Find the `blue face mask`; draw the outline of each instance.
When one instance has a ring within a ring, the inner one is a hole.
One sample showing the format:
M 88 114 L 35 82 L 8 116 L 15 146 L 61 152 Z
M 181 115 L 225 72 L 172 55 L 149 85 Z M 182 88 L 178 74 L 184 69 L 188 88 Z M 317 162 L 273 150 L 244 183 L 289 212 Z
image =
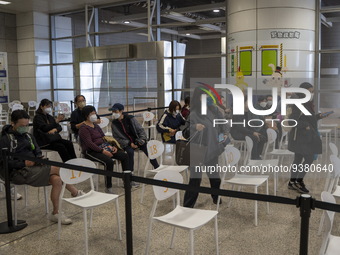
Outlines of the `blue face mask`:
M 27 126 L 21 126 L 17 128 L 16 131 L 21 134 L 27 133 L 29 131 L 29 127 Z

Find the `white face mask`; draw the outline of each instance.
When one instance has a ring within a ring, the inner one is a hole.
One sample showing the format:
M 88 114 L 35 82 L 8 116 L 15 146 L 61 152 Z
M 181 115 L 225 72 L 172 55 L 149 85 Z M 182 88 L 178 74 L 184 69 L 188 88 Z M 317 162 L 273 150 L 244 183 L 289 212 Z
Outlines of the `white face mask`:
M 119 113 L 113 113 L 112 116 L 113 119 L 117 119 L 122 115 Z
M 313 101 L 314 95 L 314 93 L 311 93 L 311 96 L 310 101 Z
M 272 101 L 267 101 L 267 106 L 272 106 Z
M 260 106 L 264 108 L 265 106 L 266 108 L 267 102 L 262 102 L 261 101 Z
M 49 108 L 45 108 L 44 111 L 46 114 L 51 114 L 52 113 L 52 109 L 50 106 Z
M 180 112 L 180 110 L 176 110 L 176 114 L 179 114 Z
M 89 120 L 93 123 L 97 121 L 97 119 L 98 119 L 96 114 L 94 114 L 90 116 Z

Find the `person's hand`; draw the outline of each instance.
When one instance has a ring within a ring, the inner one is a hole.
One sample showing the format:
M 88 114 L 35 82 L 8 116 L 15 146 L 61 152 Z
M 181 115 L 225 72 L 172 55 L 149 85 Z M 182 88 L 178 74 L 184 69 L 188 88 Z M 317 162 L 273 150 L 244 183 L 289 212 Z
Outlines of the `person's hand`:
M 56 121 L 56 122 L 60 122 L 60 121 L 64 120 L 65 117 L 64 114 L 58 114 Z
M 55 128 L 53 129 L 49 131 L 48 130 L 48 134 L 53 134 L 57 132 L 57 129 Z
M 114 154 L 119 150 L 115 147 L 113 147 L 112 150 L 112 152 L 110 153 Z
M 27 160 L 25 160 L 25 166 L 27 167 L 31 167 L 35 165 L 35 162 Z
M 310 127 L 308 126 L 307 125 L 306 130 L 310 130 Z
M 231 109 L 230 108 L 226 108 L 225 111 L 225 113 L 229 113 L 227 114 L 231 113 Z
M 107 156 L 111 158 L 112 157 L 112 153 L 108 151 L 104 150 L 103 151 L 102 153 Z
M 97 119 L 97 121 L 95 123 L 99 125 L 102 121 L 101 119 Z
M 256 138 L 257 136 L 258 141 L 260 141 L 260 136 L 261 134 L 257 132 L 254 132 L 253 134 Z
M 175 129 L 171 129 L 170 127 L 169 131 L 171 136 L 174 136 L 176 132 L 176 130 Z
M 139 147 L 133 143 L 132 143 L 130 144 L 131 148 L 135 149 Z
M 197 131 L 201 131 L 206 127 L 202 124 L 196 124 L 196 129 Z

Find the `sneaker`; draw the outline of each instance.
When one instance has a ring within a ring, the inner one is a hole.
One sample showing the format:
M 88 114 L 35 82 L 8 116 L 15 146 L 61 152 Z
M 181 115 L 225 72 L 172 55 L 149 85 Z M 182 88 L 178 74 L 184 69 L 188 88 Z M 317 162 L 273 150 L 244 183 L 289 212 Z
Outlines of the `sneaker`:
M 140 184 L 133 181 L 131 183 L 132 188 L 133 187 L 139 187 L 140 185 Z
M 105 188 L 105 193 L 113 194 L 113 190 L 112 187 L 110 188 Z
M 294 184 L 296 183 L 289 181 L 288 184 L 288 189 L 292 190 L 296 190 L 295 185 Z
M 218 198 L 219 197 L 214 197 L 213 199 L 213 203 L 216 204 L 217 204 Z M 222 200 L 221 198 L 219 204 L 222 204 Z
M 14 188 L 11 188 L 11 199 L 14 200 L 15 198 Z M 22 195 L 17 192 L 16 196 L 16 200 L 18 200 L 22 199 Z
M 303 181 L 299 182 L 295 182 L 293 185 L 297 191 L 303 194 L 305 194 L 309 193 L 309 191 L 306 187 Z
M 72 221 L 69 217 L 68 219 L 67 217 L 63 212 L 60 214 L 61 220 L 61 224 L 66 225 L 68 225 L 72 223 Z M 49 216 L 49 219 L 50 221 L 58 223 L 59 214 L 54 214 L 53 216 L 52 212 Z

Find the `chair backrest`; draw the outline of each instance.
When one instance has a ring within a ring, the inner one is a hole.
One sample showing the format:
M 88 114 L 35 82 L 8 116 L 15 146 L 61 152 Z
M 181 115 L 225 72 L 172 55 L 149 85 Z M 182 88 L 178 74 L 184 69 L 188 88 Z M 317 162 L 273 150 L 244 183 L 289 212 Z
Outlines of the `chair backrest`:
M 162 155 L 164 151 L 164 144 L 161 142 L 157 140 L 152 140 L 147 143 L 147 147 L 148 155 L 149 159 L 155 159 L 161 156 L 163 156 Z
M 85 172 L 69 169 L 64 168 L 60 168 L 60 176 L 62 181 L 67 184 L 76 184 L 85 181 L 90 178 L 93 174 Z M 92 168 L 96 168 L 96 167 L 95 163 L 87 159 L 80 158 L 76 158 L 66 161 L 65 163 L 74 165 Z
M 36 109 L 37 105 L 37 102 L 35 101 L 29 101 L 28 104 L 29 107 L 32 108 Z
M 143 115 L 143 121 L 145 122 L 146 121 L 150 121 L 154 119 L 155 117 L 154 113 L 150 112 L 146 111 L 148 112 L 144 112 Z
M 183 183 L 183 178 L 181 174 L 179 172 L 170 170 L 163 170 L 159 172 L 154 176 L 155 181 L 156 180 L 161 180 L 166 181 L 179 183 Z M 172 196 L 178 192 L 178 191 L 179 190 L 170 188 L 158 186 L 155 186 L 154 184 L 153 188 L 154 194 L 157 200 L 164 200 Z
M 335 155 L 331 155 L 330 158 L 330 160 L 332 164 L 334 169 L 333 168 L 334 172 L 334 175 L 333 175 L 335 178 L 340 176 L 340 159 Z
M 182 131 L 177 131 L 175 135 L 175 139 L 176 141 L 179 140 L 186 140 L 183 136 L 183 135 Z
M 72 111 L 71 110 L 70 106 L 66 103 L 59 103 L 59 110 L 63 112 L 63 114 L 68 114 Z
M 15 103 L 12 107 L 12 111 L 19 110 L 23 110 L 24 108 L 22 104 L 17 104 Z
M 227 166 L 233 166 L 237 165 L 237 164 L 240 159 L 241 155 L 240 151 L 236 148 L 231 146 L 226 146 L 224 153 L 226 161 Z
M 329 145 L 331 151 L 333 155 L 338 156 L 338 150 L 337 146 L 333 143 L 330 142 Z
M 108 126 L 110 121 L 109 120 L 109 119 L 105 117 L 101 117 L 100 120 L 102 121 L 98 124 L 102 129 L 107 127 Z

